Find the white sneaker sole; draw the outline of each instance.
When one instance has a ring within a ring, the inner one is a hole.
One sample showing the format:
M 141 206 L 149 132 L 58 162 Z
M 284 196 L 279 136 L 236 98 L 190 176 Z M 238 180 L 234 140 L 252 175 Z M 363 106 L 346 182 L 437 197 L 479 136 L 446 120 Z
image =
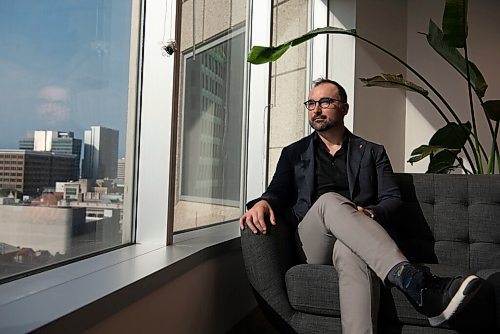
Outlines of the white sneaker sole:
M 478 291 L 479 285 L 471 291 L 467 291 L 467 293 L 464 292 L 470 284 L 480 278 L 474 275 L 470 275 L 464 280 L 459 288 L 444 311 L 439 315 L 434 317 L 428 318 L 431 326 L 437 326 L 450 319 L 460 306 L 465 305 L 474 295 Z

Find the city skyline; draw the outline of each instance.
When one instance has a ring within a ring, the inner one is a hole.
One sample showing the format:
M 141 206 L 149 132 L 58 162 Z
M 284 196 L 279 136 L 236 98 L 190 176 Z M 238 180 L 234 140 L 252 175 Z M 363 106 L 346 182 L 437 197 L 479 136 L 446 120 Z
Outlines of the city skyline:
M 37 130 L 29 131 L 28 135 L 19 139 L 17 148 L 20 149 L 68 154 L 74 154 L 76 158 L 75 165 L 75 180 L 81 178 L 116 178 L 118 173 L 118 161 L 125 157 L 119 157 L 118 153 L 119 141 L 119 130 L 96 125 L 84 130 L 84 139 L 76 138 L 73 132 L 63 131 Z M 96 166 L 84 165 L 86 155 L 88 163 Z M 0 147 L 0 150 L 5 148 Z
M 32 135 L 19 140 L 19 149 L 32 150 L 34 151 L 49 152 L 64 154 L 70 154 L 75 156 L 74 169 L 74 178 L 76 179 L 80 177 L 80 160 L 82 149 L 82 140 L 74 137 L 73 132 L 38 130 L 34 130 Z
M 33 139 L 34 137 L 34 133 L 37 131 L 41 131 L 54 132 L 62 134 L 72 134 L 73 138 L 80 140 L 82 140 L 82 144 L 83 144 L 84 134 L 88 129 L 84 129 L 83 131 L 83 135 L 80 137 L 76 136 L 76 134 L 71 131 L 68 131 L 61 129 L 52 130 L 44 129 L 39 128 L 41 129 L 36 129 L 28 130 L 25 135 L 24 137 L 19 137 L 19 139 L 17 139 L 17 146 L 15 147 L 0 147 L 0 149 L 22 149 L 20 146 L 20 142 L 25 139 Z M 93 127 L 102 127 L 104 126 L 98 125 L 93 125 L 89 127 L 89 129 Z M 123 159 L 126 157 L 119 155 L 119 159 Z M 112 128 L 107 127 L 110 129 L 118 131 L 120 130 Z
M 91 126 L 89 130 L 85 130 L 84 141 L 75 138 L 73 132 L 40 130 L 31 131 L 27 137 L 21 137 L 18 141 L 18 149 L 8 149 L 0 147 L 0 189 L 14 189 L 24 195 L 36 195 L 51 189 L 55 186 L 54 181 L 77 181 L 81 179 L 116 179 L 118 175 L 119 160 L 118 156 L 119 130 L 98 126 Z M 62 159 L 72 162 L 68 165 Z

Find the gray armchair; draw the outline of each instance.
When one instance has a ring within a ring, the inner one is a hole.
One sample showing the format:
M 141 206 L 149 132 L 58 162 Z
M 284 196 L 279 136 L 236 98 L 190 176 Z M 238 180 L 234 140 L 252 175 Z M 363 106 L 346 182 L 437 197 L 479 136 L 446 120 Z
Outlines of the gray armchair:
M 430 328 L 427 319 L 414 310 L 403 294 L 396 289 L 382 288 L 378 325 L 379 333 L 500 333 L 500 176 L 474 175 L 396 174 L 404 204 L 390 232 L 411 262 L 427 264 L 437 275 L 450 276 L 474 272 L 488 282 L 482 287 L 474 301 L 466 306 L 459 314 L 438 328 Z M 241 241 L 243 256 L 249 281 L 263 312 L 279 331 L 285 333 L 341 333 L 340 312 L 338 294 L 338 277 L 332 266 L 300 264 L 296 256 L 294 242 L 294 231 L 286 223 L 278 219 L 277 226 L 269 226 L 267 235 L 255 235 L 248 229 L 242 231 Z

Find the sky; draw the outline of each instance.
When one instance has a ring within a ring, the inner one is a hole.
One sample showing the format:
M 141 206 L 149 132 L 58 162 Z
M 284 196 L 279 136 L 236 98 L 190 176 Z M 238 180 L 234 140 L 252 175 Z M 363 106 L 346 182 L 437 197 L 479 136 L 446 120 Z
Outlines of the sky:
M 19 140 L 34 130 L 73 131 L 76 138 L 83 139 L 83 131 L 93 126 L 103 126 L 120 131 L 119 158 L 125 155 L 125 137 L 127 117 L 130 40 L 131 0 L 0 0 L 0 149 L 17 149 Z

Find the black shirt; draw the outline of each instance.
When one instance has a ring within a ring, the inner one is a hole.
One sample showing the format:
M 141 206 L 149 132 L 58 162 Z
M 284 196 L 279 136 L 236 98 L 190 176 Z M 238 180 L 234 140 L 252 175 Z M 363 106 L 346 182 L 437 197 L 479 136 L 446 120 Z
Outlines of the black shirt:
M 347 176 L 347 150 L 349 138 L 345 136 L 341 147 L 333 156 L 330 154 L 328 149 L 316 132 L 314 137 L 315 163 L 315 187 L 314 202 L 323 194 L 329 192 L 335 192 L 349 199 L 350 199 L 348 179 Z

